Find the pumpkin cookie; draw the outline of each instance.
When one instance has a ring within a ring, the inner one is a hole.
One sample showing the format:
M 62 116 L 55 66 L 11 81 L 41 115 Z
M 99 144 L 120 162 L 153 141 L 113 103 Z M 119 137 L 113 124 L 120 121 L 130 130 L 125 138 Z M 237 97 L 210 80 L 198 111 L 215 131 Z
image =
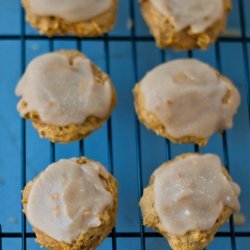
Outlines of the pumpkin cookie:
M 157 134 L 167 138 L 176 143 L 195 143 L 201 146 L 205 146 L 209 139 L 216 131 L 221 133 L 224 130 L 232 127 L 232 120 L 237 110 L 240 103 L 240 96 L 237 90 L 229 79 L 221 75 L 209 66 L 197 60 L 191 59 L 184 59 L 162 64 L 151 71 L 138 83 L 134 89 L 135 103 L 135 108 L 139 119 L 150 129 L 156 132 Z
M 215 42 L 220 33 L 224 30 L 227 20 L 228 13 L 231 9 L 231 0 L 188 0 L 190 1 L 182 0 L 141 0 L 141 8 L 142 14 L 150 29 L 156 41 L 157 45 L 161 48 L 172 48 L 180 50 L 187 50 L 195 48 L 206 49 L 214 42 Z
M 73 141 L 79 140 L 87 136 L 93 131 L 102 126 L 104 122 L 108 119 L 116 103 L 116 96 L 114 88 L 108 75 L 103 72 L 81 53 L 76 51 L 60 51 L 57 52 L 45 54 L 34 59 L 28 66 L 16 89 L 16 94 L 21 97 L 18 107 L 20 114 L 25 118 L 31 120 L 34 126 L 38 131 L 41 137 L 47 138 L 53 142 L 67 143 Z
M 196 154 L 184 154 L 164 164 L 157 169 L 152 176 L 148 187 L 144 189 L 144 193 L 140 202 L 140 206 L 142 210 L 144 225 L 155 229 L 167 239 L 173 250 L 202 250 L 212 241 L 219 227 L 225 223 L 233 212 L 240 210 L 240 205 L 238 199 L 240 192 L 239 186 L 233 182 L 227 171 L 222 165 L 218 156 L 211 154 L 202 155 Z
M 108 32 L 115 25 L 116 19 L 118 0 L 72 0 L 68 1 L 54 0 L 53 1 L 47 0 L 22 0 L 26 13 L 26 18 L 33 27 L 39 30 L 40 33 L 49 36 L 70 34 L 82 37 L 94 37 Z
M 46 247 L 55 250 L 94 250 L 105 238 L 116 224 L 117 202 L 117 183 L 113 176 L 107 172 L 105 168 L 99 163 L 83 157 L 79 159 L 74 158 L 66 160 L 61 160 L 52 164 L 44 171 L 32 181 L 27 184 L 23 192 L 23 202 L 24 211 L 36 234 L 36 240 L 42 247 Z

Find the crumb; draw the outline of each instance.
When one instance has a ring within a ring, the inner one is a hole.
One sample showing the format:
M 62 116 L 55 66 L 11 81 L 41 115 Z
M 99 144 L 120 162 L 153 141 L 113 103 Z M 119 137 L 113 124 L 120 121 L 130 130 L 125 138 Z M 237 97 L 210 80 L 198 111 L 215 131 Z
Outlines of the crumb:
M 184 195 L 178 200 L 183 202 L 184 201 L 186 201 L 190 199 L 190 195 L 188 194 Z
M 52 101 L 49 101 L 48 104 L 49 109 L 50 108 L 54 106 L 55 106 L 56 102 Z
M 173 78 L 173 81 L 176 83 L 182 83 L 191 79 L 184 73 L 180 73 L 182 74 L 175 75 Z
M 87 209 L 83 212 L 84 216 L 85 214 L 86 216 L 91 214 L 91 210 L 89 208 Z
M 180 179 L 185 177 L 183 175 L 183 174 L 180 173 L 176 173 L 175 176 Z
M 52 213 L 56 216 L 58 216 L 60 212 L 60 208 L 57 204 L 56 206 L 52 208 Z
M 231 93 L 229 89 L 228 88 L 222 100 L 223 105 L 224 104 L 228 104 L 231 96 Z
M 48 200 L 51 201 L 59 199 L 60 195 L 59 193 L 51 193 L 53 194 L 49 195 Z
M 240 226 L 240 225 L 244 225 L 246 222 L 246 218 L 244 214 L 240 213 L 235 213 L 233 216 L 234 221 L 235 225 Z
M 17 217 L 13 216 L 12 216 L 8 218 L 8 221 L 14 224 L 18 224 L 18 220 Z
M 84 83 L 81 83 L 79 86 L 79 90 L 81 91 L 86 90 L 88 84 Z
M 196 78 L 191 76 L 184 73 L 180 73 L 180 74 L 173 76 L 173 81 L 178 84 L 179 83 L 187 83 L 185 82 L 191 83 L 195 83 L 197 82 Z
M 127 29 L 129 29 L 129 30 L 133 28 L 134 24 L 133 20 L 130 18 L 127 20 Z
M 166 100 L 166 104 L 170 106 L 173 104 L 173 101 L 170 100 Z
M 41 50 L 40 49 L 40 45 L 37 43 L 32 43 L 31 45 L 31 49 L 35 51 Z

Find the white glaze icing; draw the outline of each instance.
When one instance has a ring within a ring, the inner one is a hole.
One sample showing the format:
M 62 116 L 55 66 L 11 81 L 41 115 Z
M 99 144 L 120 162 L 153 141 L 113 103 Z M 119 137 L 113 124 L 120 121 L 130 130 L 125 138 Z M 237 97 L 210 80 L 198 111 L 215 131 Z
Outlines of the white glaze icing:
M 71 65 L 67 57 L 59 53 L 55 52 L 43 55 L 36 58 L 31 62 L 27 68 L 16 89 L 16 94 L 21 97 L 27 103 L 27 107 L 19 111 L 24 115 L 28 112 L 34 111 L 38 113 L 42 121 L 46 123 L 60 126 L 64 126 L 72 124 L 82 124 L 90 116 L 95 116 L 99 118 L 103 118 L 108 115 L 111 106 L 112 94 L 111 82 L 108 80 L 103 84 L 96 83 L 92 70 L 91 63 L 87 58 L 77 57 L 73 60 L 73 64 Z
M 104 167 L 99 163 L 92 161 L 82 165 L 77 164 L 75 159 L 69 159 L 67 160 L 61 160 L 49 166 L 38 178 L 33 185 L 29 195 L 26 214 L 29 221 L 33 227 L 40 230 L 50 236 L 55 240 L 62 241 L 69 243 L 76 239 L 79 234 L 86 232 L 89 228 L 98 227 L 101 223 L 99 216 L 107 206 L 113 206 L 113 198 L 110 192 L 107 191 L 103 182 L 98 173 L 101 172 L 104 176 L 108 174 Z
M 177 31 L 180 31 L 190 26 L 193 33 L 199 33 L 205 30 L 212 25 L 218 20 L 223 17 L 224 9 L 224 5 L 223 0 L 179 0 L 150 0 L 155 7 L 159 12 L 165 16 L 170 18 L 170 21 Z
M 154 206 L 162 224 L 166 231 L 175 235 L 183 235 L 189 231 L 194 230 L 208 230 L 213 227 L 224 206 L 230 207 L 234 210 L 240 210 L 240 205 L 238 199 L 240 192 L 239 186 L 226 178 L 222 171 L 220 158 L 215 155 L 210 154 L 202 155 L 196 155 L 192 154 L 184 158 L 179 158 L 157 169 L 154 174 Z
M 146 109 L 155 114 L 160 121 L 165 127 L 166 132 L 174 138 L 181 138 L 185 136 L 193 136 L 199 138 L 209 138 L 214 132 L 223 130 L 231 127 L 233 115 L 235 114 L 240 103 L 240 97 L 238 91 L 226 80 L 222 77 L 217 75 L 212 68 L 205 64 L 193 59 L 184 59 L 165 63 L 157 67 L 147 74 L 141 82 L 140 88 L 143 95 Z M 226 103 L 222 101 L 229 89 L 231 95 Z
M 52 0 L 54 1 L 48 0 L 28 0 L 28 2 L 32 12 L 38 15 L 43 16 L 53 16 L 62 18 L 65 20 L 73 22 L 86 21 L 99 15 L 110 9 L 112 5 L 112 0 Z

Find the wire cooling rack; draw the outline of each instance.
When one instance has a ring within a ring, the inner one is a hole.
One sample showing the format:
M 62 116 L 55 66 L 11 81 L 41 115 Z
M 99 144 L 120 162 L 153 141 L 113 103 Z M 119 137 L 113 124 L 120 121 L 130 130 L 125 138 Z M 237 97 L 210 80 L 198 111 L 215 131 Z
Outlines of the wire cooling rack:
M 112 59 L 110 49 L 112 43 L 121 43 L 125 42 L 130 44 L 132 79 L 131 84 L 128 83 L 128 87 L 132 88 L 139 79 L 138 52 L 138 48 L 141 43 L 153 43 L 153 38 L 149 35 L 138 35 L 137 31 L 135 0 L 129 0 L 128 5 L 129 20 L 131 25 L 128 35 L 107 35 L 95 38 L 88 38 L 83 41 L 92 42 L 99 41 L 103 42 L 104 48 L 104 68 L 109 75 L 110 71 L 110 62 Z M 214 46 L 215 58 L 215 65 L 219 71 L 223 72 L 221 56 L 221 43 L 236 43 L 240 44 L 242 50 L 243 70 L 244 74 L 245 92 L 247 103 L 248 122 L 249 122 L 250 106 L 250 81 L 248 49 L 248 42 L 250 42 L 250 37 L 247 36 L 244 6 L 246 2 L 239 0 L 238 5 L 241 35 L 237 36 L 222 36 Z M 60 41 L 76 41 L 77 49 L 81 51 L 83 39 L 72 37 L 74 36 L 57 37 L 50 39 L 44 36 L 30 34 L 26 34 L 25 14 L 20 5 L 21 27 L 20 34 L 0 34 L 0 43 L 4 41 L 20 41 L 21 59 L 20 65 L 22 73 L 25 69 L 27 56 L 26 45 L 27 41 L 49 41 L 49 51 L 53 51 L 55 46 L 55 40 Z M 140 215 L 139 230 L 119 231 L 115 229 L 110 233 L 109 238 L 111 239 L 110 246 L 113 250 L 122 249 L 116 242 L 120 239 L 138 239 L 137 249 L 145 250 L 146 249 L 160 249 L 155 242 L 149 247 L 146 242 L 147 239 L 157 239 L 161 237 L 159 234 L 145 229 Z M 142 155 L 143 140 L 142 129 L 134 113 L 134 127 L 135 131 L 133 132 L 135 143 L 137 178 L 137 201 L 139 201 L 143 191 L 143 187 L 145 186 L 143 174 L 144 169 Z M 28 231 L 25 217 L 21 211 L 20 205 L 21 223 L 21 231 L 17 232 L 8 232 L 3 230 L 0 224 L 0 250 L 4 249 L 2 242 L 7 239 L 21 239 L 21 250 L 30 249 L 27 245 L 27 240 L 35 237 L 34 233 Z M 21 152 L 20 165 L 21 190 L 26 185 L 27 171 L 27 149 L 28 145 L 27 138 L 27 122 L 21 119 L 20 142 L 20 150 Z M 246 246 L 240 248 L 237 244 L 237 239 L 241 238 L 250 239 L 250 231 L 246 230 L 242 231 L 235 230 L 235 226 L 232 217 L 229 223 L 229 230 L 223 231 L 216 234 L 216 238 L 230 239 L 230 244 L 222 249 L 250 249 Z M 108 167 L 111 173 L 116 174 L 114 167 L 115 149 L 113 143 L 113 136 L 114 132 L 112 118 L 108 122 L 106 127 L 107 141 L 107 151 Z M 230 170 L 230 157 L 228 137 L 226 131 L 222 137 L 222 155 L 225 166 Z M 172 149 L 173 145 L 166 139 L 164 145 L 165 156 L 168 161 L 173 155 Z M 55 156 L 56 144 L 50 143 L 50 162 L 54 162 L 56 158 Z M 159 63 L 169 60 L 168 51 L 160 51 L 160 58 Z M 84 141 L 80 141 L 78 145 L 79 156 L 85 155 L 85 145 Z M 202 150 L 196 145 L 192 147 L 195 152 Z M 190 51 L 187 54 L 188 57 L 193 57 L 194 52 Z M 140 214 L 138 206 L 136 206 L 137 212 Z M 4 153 L 4 148 L 0 150 Z M 130 249 L 129 244 L 126 249 Z M 124 178 L 130 178 L 125 176 Z

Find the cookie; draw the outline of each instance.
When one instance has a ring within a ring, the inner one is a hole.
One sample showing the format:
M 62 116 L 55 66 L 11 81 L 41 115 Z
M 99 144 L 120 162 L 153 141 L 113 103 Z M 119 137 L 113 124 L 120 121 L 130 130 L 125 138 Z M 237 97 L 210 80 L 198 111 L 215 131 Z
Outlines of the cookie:
M 23 5 L 26 12 L 26 18 L 33 27 L 39 30 L 40 33 L 50 36 L 70 34 L 82 37 L 94 37 L 106 33 L 112 29 L 115 24 L 118 4 L 118 0 L 85 0 L 83 1 L 79 0 L 63 1 L 57 0 L 52 2 L 49 0 L 22 0 Z
M 117 183 L 113 176 L 99 163 L 83 157 L 78 159 L 74 158 L 65 160 L 61 160 L 52 164 L 32 181 L 28 183 L 23 191 L 23 198 L 22 202 L 24 209 L 24 213 L 34 229 L 36 236 L 36 240 L 42 247 L 46 247 L 53 250 L 94 250 L 104 240 L 116 223 L 117 203 Z
M 149 186 L 144 189 L 143 197 L 141 198 L 140 205 L 142 212 L 144 225 L 154 229 L 164 236 L 168 241 L 172 249 L 177 250 L 202 250 L 212 241 L 219 227 L 225 223 L 233 212 L 240 209 L 238 198 L 240 191 L 239 186 L 233 182 L 227 171 L 223 166 L 218 156 L 211 154 L 202 155 L 189 153 L 181 155 L 170 161 L 165 163 L 157 169 L 151 177 Z
M 216 131 L 220 133 L 224 130 L 232 127 L 232 121 L 240 103 L 240 97 L 239 93 L 230 80 L 219 73 L 206 64 L 194 59 L 184 59 L 165 63 L 155 68 L 146 75 L 135 87 L 133 91 L 135 98 L 135 107 L 139 120 L 148 128 L 154 131 L 159 135 L 167 138 L 176 143 L 194 143 L 204 147 L 210 138 Z
M 28 66 L 16 89 L 16 95 L 22 97 L 18 105 L 18 109 L 22 117 L 31 120 L 34 126 L 38 131 L 41 137 L 47 138 L 52 142 L 57 142 L 66 143 L 79 140 L 86 137 L 93 131 L 101 127 L 109 117 L 116 103 L 116 95 L 115 90 L 108 75 L 103 72 L 81 53 L 77 51 L 60 51 L 42 55 L 34 59 Z
M 228 13 L 231 9 L 231 0 L 193 0 L 189 1 L 183 0 L 141 0 L 141 12 L 155 39 L 157 46 L 163 49 L 166 48 L 171 48 L 179 50 L 189 50 L 194 48 L 207 49 L 211 44 L 215 42 L 219 35 L 224 30 L 227 20 Z

